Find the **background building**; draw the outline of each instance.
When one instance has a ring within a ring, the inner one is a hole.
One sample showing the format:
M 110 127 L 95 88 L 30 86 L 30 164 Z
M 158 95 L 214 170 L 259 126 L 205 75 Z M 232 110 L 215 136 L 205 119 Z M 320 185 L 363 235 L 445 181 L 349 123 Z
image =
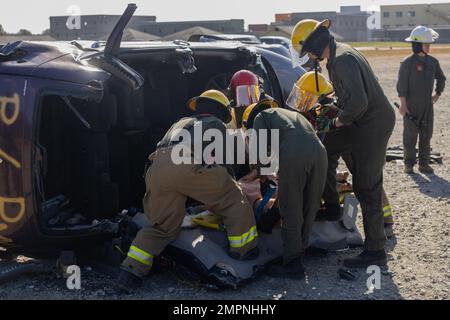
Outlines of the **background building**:
M 219 32 L 201 27 L 192 27 L 172 34 L 161 38 L 162 41 L 166 41 L 183 40 L 188 41 L 192 36 L 211 35 L 215 35 Z
M 438 4 L 425 4 L 403 5 L 390 5 L 380 6 L 381 20 L 381 25 L 382 29 L 398 28 L 405 27 L 413 27 L 418 25 L 422 25 L 432 27 L 450 25 L 450 3 L 442 3 Z
M 341 6 L 339 12 L 331 11 L 282 13 L 275 14 L 275 22 L 249 25 L 248 32 L 257 36 L 279 36 L 290 37 L 290 33 L 295 25 L 303 19 L 330 20 L 332 25 L 331 31 L 337 40 L 349 42 L 384 41 L 403 41 L 409 34 L 414 26 L 423 25 L 431 27 L 440 33 L 440 43 L 450 43 L 450 3 L 434 4 L 384 5 L 380 7 L 380 19 L 369 29 L 368 24 L 371 20 L 371 13 L 361 11 L 361 6 Z M 220 33 L 227 34 L 242 34 L 246 33 L 244 20 L 240 19 L 201 21 L 189 21 L 157 22 L 155 16 L 136 16 L 131 19 L 124 37 L 125 40 L 147 40 L 168 39 L 205 30 L 208 34 Z M 86 15 L 81 17 L 81 28 L 72 30 L 67 27 L 69 16 L 50 17 L 50 36 L 57 40 L 72 40 L 76 39 L 89 40 L 105 40 L 108 36 L 120 17 L 119 15 Z
M 248 27 L 248 31 L 253 34 L 258 35 L 262 34 L 268 31 L 269 29 L 269 24 L 250 24 Z
M 367 25 L 369 15 L 366 11 L 361 11 L 361 6 L 340 6 L 340 12 L 331 11 L 315 12 L 304 12 L 277 14 L 275 16 L 275 22 L 271 26 L 295 26 L 300 21 L 304 19 L 314 19 L 320 21 L 327 19 L 331 20 L 332 30 L 341 40 L 350 41 L 367 41 L 370 35 Z
M 72 30 L 67 27 L 67 23 L 70 17 L 66 16 L 62 16 L 50 17 L 50 35 L 57 40 L 73 40 L 77 39 L 88 40 L 96 40 L 103 39 L 109 35 L 121 16 L 119 15 L 85 15 L 81 17 L 81 29 L 74 29 Z M 144 24 L 152 21 L 156 21 L 156 16 L 134 16 L 128 25 L 128 28 L 139 31 L 143 31 L 141 29 Z
M 390 5 L 380 6 L 381 24 L 381 29 L 374 32 L 372 40 L 395 41 L 403 41 L 410 33 L 415 26 L 422 25 L 432 28 L 437 31 L 440 35 L 438 43 L 450 43 L 450 3 L 441 3 L 437 4 L 422 4 L 400 5 Z
M 188 29 L 196 27 L 200 27 L 215 31 L 219 33 L 244 33 L 244 20 L 239 19 L 207 21 L 190 21 L 168 22 L 156 22 L 156 16 L 134 16 L 128 25 L 128 27 L 133 34 L 139 34 L 139 38 L 146 38 L 141 33 L 146 33 L 151 35 L 151 37 L 164 37 Z M 105 39 L 110 33 L 119 19 L 120 15 L 87 15 L 81 17 L 81 28 L 72 30 L 67 27 L 69 16 L 64 16 L 50 17 L 50 35 L 57 40 L 72 40 L 76 39 L 89 40 L 96 40 Z
M 164 37 L 184 30 L 189 29 L 196 27 L 200 27 L 215 31 L 219 33 L 226 33 L 231 34 L 236 33 L 240 34 L 245 32 L 244 23 L 245 23 L 243 19 L 233 19 L 229 20 L 222 20 L 200 21 L 190 21 L 168 22 L 154 22 L 144 23 L 139 30 L 143 32 L 152 34 L 160 37 Z
M 267 31 L 260 34 L 258 35 L 261 36 L 277 36 L 284 37 L 290 39 L 294 28 L 294 26 L 278 26 L 272 25 L 268 27 Z M 335 33 L 336 32 L 331 31 L 332 36 L 333 35 L 335 39 L 339 41 L 343 41 L 344 40 L 340 35 Z

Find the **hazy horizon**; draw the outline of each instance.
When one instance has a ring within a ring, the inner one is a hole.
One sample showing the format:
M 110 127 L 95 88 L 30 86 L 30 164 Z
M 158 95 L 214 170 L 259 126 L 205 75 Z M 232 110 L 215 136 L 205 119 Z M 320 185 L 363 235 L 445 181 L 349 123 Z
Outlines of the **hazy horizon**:
M 26 29 L 37 34 L 49 28 L 49 16 L 63 16 L 68 15 L 67 9 L 73 5 L 80 7 L 82 15 L 86 14 L 121 14 L 128 3 L 136 3 L 138 7 L 135 15 L 153 15 L 157 17 L 157 21 L 178 21 L 232 19 L 245 19 L 245 25 L 259 23 L 269 23 L 274 21 L 275 13 L 307 12 L 318 11 L 339 11 L 339 7 L 345 5 L 360 5 L 363 10 L 377 8 L 381 5 L 398 4 L 441 3 L 450 2 L 449 0 L 435 0 L 431 2 L 416 0 L 404 0 L 400 1 L 392 0 L 344 0 L 337 2 L 330 0 L 323 0 L 319 3 L 289 0 L 278 0 L 271 2 L 265 1 L 264 5 L 260 4 L 264 1 L 250 0 L 245 1 L 239 0 L 218 1 L 214 0 L 195 0 L 190 2 L 179 0 L 165 0 L 160 2 L 157 8 L 153 8 L 155 2 L 146 0 L 113 0 L 107 3 L 88 0 L 60 0 L 56 2 L 48 0 L 33 1 L 17 0 L 17 1 L 5 3 L 0 11 L 0 23 L 8 33 L 15 33 L 22 29 Z

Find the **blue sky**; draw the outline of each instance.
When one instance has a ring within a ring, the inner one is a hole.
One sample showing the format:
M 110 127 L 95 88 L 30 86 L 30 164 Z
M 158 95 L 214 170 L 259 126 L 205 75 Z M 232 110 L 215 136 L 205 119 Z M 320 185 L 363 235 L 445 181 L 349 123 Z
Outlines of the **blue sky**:
M 274 13 L 320 11 L 333 11 L 338 10 L 340 5 L 361 5 L 365 9 L 382 4 L 392 4 L 427 3 L 427 1 L 417 0 L 345 0 L 338 1 L 328 0 L 315 1 L 293 0 L 161 0 L 134 0 L 138 7 L 136 14 L 141 15 L 156 15 L 158 21 L 204 20 L 240 18 L 245 19 L 246 23 L 266 23 L 274 21 Z M 107 1 L 91 0 L 14 0 L 10 1 L 2 0 L 0 12 L 0 23 L 9 32 L 16 32 L 22 28 L 28 29 L 35 33 L 39 33 L 49 27 L 49 15 L 67 15 L 67 10 L 72 4 L 80 7 L 82 14 L 118 14 L 122 13 L 127 4 L 133 0 L 111 0 Z M 450 2 L 450 0 L 434 0 L 430 3 Z

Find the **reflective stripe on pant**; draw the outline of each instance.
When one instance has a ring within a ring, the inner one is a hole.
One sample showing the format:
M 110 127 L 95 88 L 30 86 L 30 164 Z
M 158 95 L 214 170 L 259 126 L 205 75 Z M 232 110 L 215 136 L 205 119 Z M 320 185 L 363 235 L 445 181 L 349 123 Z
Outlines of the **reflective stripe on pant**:
M 143 250 L 136 246 L 140 244 L 134 242 L 136 245 L 131 246 L 127 255 L 126 259 L 121 263 L 121 268 L 126 270 L 136 275 L 137 276 L 142 277 L 146 276 L 151 269 L 153 264 L 153 255 Z
M 144 210 L 153 227 L 141 229 L 132 245 L 150 255 L 157 256 L 173 241 L 178 237 L 185 214 L 185 208 L 187 197 L 192 198 L 204 204 L 206 208 L 222 217 L 230 242 L 230 251 L 237 253 L 241 256 L 257 246 L 256 222 L 252 208 L 238 184 L 223 166 L 175 165 L 171 159 L 171 148 L 157 150 L 152 165 L 147 172 L 146 177 L 147 192 L 143 200 Z M 128 256 L 121 266 L 140 276 L 145 276 L 152 267 Z
M 256 226 L 253 226 L 249 231 L 239 236 L 228 236 L 229 244 L 230 244 L 230 248 L 238 249 L 244 247 L 253 241 L 258 237 L 258 234 Z
M 153 257 L 151 254 L 144 251 L 134 246 L 131 246 L 127 256 L 130 258 L 135 260 L 146 266 L 151 266 L 153 262 Z
M 392 210 L 392 206 L 390 204 L 387 196 L 383 188 L 382 201 L 383 210 L 384 218 L 384 224 L 394 224 L 394 219 Z
M 384 216 L 384 224 L 394 224 L 393 213 L 392 214 L 392 209 L 390 205 L 387 206 L 383 208 Z

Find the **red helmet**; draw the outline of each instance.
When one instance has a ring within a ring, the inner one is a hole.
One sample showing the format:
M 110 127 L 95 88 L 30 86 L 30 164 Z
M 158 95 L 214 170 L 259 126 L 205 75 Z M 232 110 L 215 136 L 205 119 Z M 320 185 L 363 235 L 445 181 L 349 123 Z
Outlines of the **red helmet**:
M 260 95 L 259 84 L 259 80 L 257 76 L 252 72 L 247 70 L 242 70 L 235 73 L 232 78 L 229 88 L 232 98 L 236 102 L 236 107 L 248 106 L 259 101 Z

